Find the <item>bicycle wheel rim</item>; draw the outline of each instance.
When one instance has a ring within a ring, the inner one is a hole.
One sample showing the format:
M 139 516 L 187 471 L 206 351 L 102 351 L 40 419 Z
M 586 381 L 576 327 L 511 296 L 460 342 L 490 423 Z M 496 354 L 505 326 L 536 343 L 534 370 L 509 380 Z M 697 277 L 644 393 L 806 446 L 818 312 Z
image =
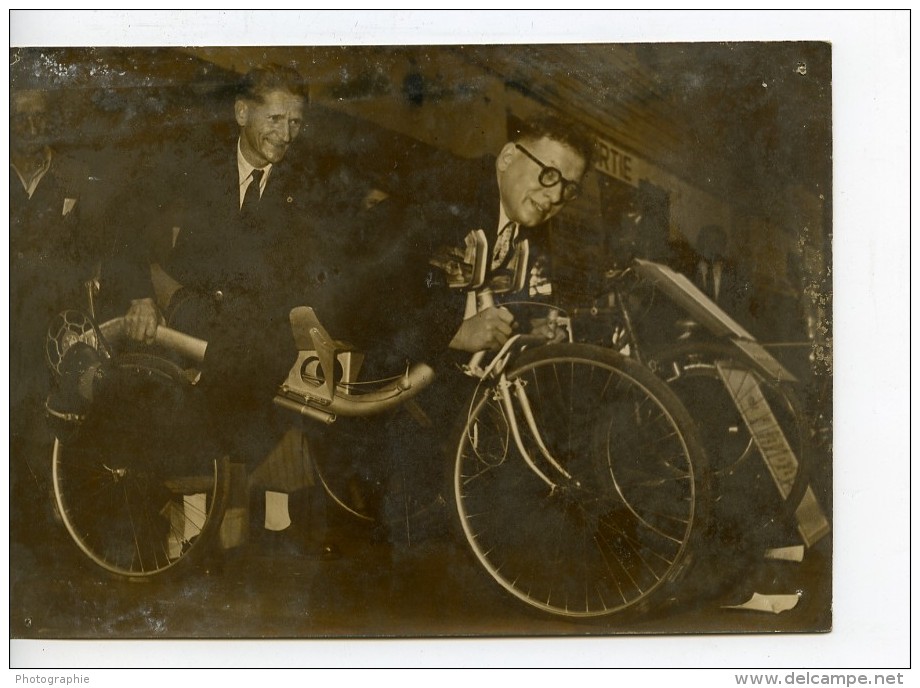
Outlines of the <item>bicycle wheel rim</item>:
M 165 427 L 152 421 L 149 428 L 140 429 L 142 412 L 127 408 L 123 393 L 101 402 L 102 408 L 88 418 L 80 432 L 66 442 L 55 440 L 52 474 L 56 507 L 70 539 L 94 566 L 115 577 L 133 579 L 150 578 L 175 571 L 206 548 L 217 531 L 229 488 L 226 459 L 215 452 L 207 441 L 193 447 L 192 434 L 207 432 L 192 422 Z M 135 383 L 122 390 L 132 396 L 140 392 L 147 395 L 138 407 L 165 405 L 169 422 L 182 412 L 181 398 L 185 392 L 168 372 L 131 361 L 118 369 Z
M 516 454 L 505 414 L 490 394 L 478 399 L 458 449 L 454 480 L 456 504 L 466 539 L 480 564 L 505 590 L 533 607 L 553 614 L 575 617 L 603 616 L 651 605 L 681 573 L 698 523 L 698 479 L 693 445 L 685 439 L 685 424 L 675 416 L 671 398 L 662 404 L 655 378 L 650 386 L 637 378 L 651 376 L 643 369 L 636 370 L 616 354 L 588 355 L 578 346 L 560 348 L 514 370 L 512 376 L 534 386 L 552 384 L 570 410 L 563 425 L 546 433 L 546 442 L 573 479 L 551 488 Z M 540 425 L 550 423 L 553 411 L 544 403 L 534 410 Z
M 756 513 L 767 514 L 760 528 L 783 527 L 782 520 L 792 524 L 795 512 L 808 488 L 812 451 L 805 426 L 803 405 L 792 388 L 769 381 L 738 359 L 736 351 L 730 346 L 709 342 L 685 344 L 664 350 L 656 355 L 654 363 L 660 377 L 672 388 L 694 418 L 698 420 L 723 510 L 727 507 L 731 497 L 737 493 L 737 511 L 749 517 Z M 774 484 L 774 478 L 720 375 L 717 364 L 738 368 L 753 376 L 797 462 L 795 473 L 784 493 Z M 760 501 L 754 509 L 750 500 L 756 495 Z

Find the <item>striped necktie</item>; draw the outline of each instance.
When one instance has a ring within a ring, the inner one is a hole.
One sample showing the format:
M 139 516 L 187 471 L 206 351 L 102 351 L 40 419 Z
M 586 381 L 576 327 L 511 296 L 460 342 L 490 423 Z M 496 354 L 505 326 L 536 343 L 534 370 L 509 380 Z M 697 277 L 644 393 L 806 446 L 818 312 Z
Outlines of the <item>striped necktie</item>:
M 503 265 L 507 258 L 511 248 L 512 242 L 516 233 L 516 223 L 512 222 L 508 222 L 503 226 L 498 235 L 492 258 L 491 269 L 495 270 L 499 268 Z

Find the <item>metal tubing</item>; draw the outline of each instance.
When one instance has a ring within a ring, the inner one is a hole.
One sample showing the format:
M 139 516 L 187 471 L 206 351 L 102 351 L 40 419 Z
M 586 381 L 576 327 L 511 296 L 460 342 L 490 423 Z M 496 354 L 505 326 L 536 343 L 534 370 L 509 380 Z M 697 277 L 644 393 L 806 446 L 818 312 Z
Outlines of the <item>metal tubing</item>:
M 548 462 L 567 479 L 571 479 L 571 475 L 554 459 L 542 439 L 528 399 L 525 391 L 523 383 L 520 379 L 516 379 L 513 383 L 515 390 L 515 395 L 521 407 L 530 430 L 541 452 Z
M 503 375 L 499 380 L 496 386 L 501 401 L 510 425 L 515 442 L 522 457 L 533 472 L 551 488 L 551 492 L 558 486 L 538 468 L 524 446 L 520 433 L 511 396 L 508 390 L 512 383 L 508 382 Z M 538 437 L 538 443 L 542 442 Z

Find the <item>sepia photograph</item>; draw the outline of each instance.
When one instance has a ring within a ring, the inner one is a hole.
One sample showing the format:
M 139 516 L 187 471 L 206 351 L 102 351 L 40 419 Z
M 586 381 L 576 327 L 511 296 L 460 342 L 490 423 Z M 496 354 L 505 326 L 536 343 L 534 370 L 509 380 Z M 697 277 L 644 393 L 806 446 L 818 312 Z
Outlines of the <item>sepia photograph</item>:
M 573 639 L 663 636 L 828 635 L 835 630 L 834 106 L 836 53 L 830 40 L 430 41 L 243 42 L 218 33 L 199 43 L 27 43 L 10 45 L 10 428 L 9 617 L 11 641 Z

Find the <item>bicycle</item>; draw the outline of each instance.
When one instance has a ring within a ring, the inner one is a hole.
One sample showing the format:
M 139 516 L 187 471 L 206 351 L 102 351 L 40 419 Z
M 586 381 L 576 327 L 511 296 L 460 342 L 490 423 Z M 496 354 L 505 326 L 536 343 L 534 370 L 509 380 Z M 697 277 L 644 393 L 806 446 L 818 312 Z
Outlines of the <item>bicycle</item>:
M 456 444 L 450 496 L 460 529 L 476 561 L 503 589 L 532 608 L 564 617 L 597 617 L 646 611 L 666 602 L 692 566 L 709 509 L 706 458 L 693 423 L 673 391 L 645 367 L 609 349 L 570 342 L 548 343 L 545 337 L 517 335 L 492 357 L 474 356 L 466 371 L 480 381 Z M 70 537 L 92 564 L 119 579 L 151 580 L 186 568 L 217 539 L 230 488 L 228 459 L 193 433 L 198 419 L 182 417 L 180 397 L 195 393 L 195 364 L 202 360 L 207 343 L 165 327 L 157 328 L 155 351 L 134 352 L 126 343 L 121 318 L 96 326 L 89 317 L 65 316 L 49 338 L 49 358 L 79 412 L 49 411 L 67 427 L 55 443 L 53 477 L 56 505 Z M 300 355 L 275 397 L 275 404 L 313 422 L 332 423 L 339 416 L 378 414 L 405 404 L 434 379 L 434 371 L 422 362 L 411 365 L 398 377 L 369 387 L 356 384 L 361 354 L 346 349 L 326 332 L 309 307 L 293 309 L 290 320 Z M 470 308 L 486 307 L 491 299 L 478 244 L 466 249 L 463 274 L 455 286 L 468 290 Z M 113 428 L 127 434 L 146 413 L 141 397 L 175 411 L 140 433 L 152 446 L 136 452 Z M 177 436 L 195 449 L 190 457 L 166 440 Z M 501 288 L 519 286 L 527 249 L 511 283 Z M 178 431 L 165 432 L 174 421 Z
M 770 352 L 683 276 L 655 262 L 636 259 L 625 269 L 609 273 L 606 291 L 590 307 L 572 309 L 573 330 L 581 337 L 612 348 L 645 365 L 669 385 L 696 421 L 709 459 L 713 482 L 713 515 L 711 539 L 724 549 L 741 556 L 723 559 L 720 568 L 726 581 L 733 577 L 726 568 L 745 569 L 748 557 L 762 557 L 766 549 L 787 544 L 795 529 L 806 546 L 813 546 L 830 531 L 810 481 L 816 456 L 807 415 L 800 397 L 798 380 Z

